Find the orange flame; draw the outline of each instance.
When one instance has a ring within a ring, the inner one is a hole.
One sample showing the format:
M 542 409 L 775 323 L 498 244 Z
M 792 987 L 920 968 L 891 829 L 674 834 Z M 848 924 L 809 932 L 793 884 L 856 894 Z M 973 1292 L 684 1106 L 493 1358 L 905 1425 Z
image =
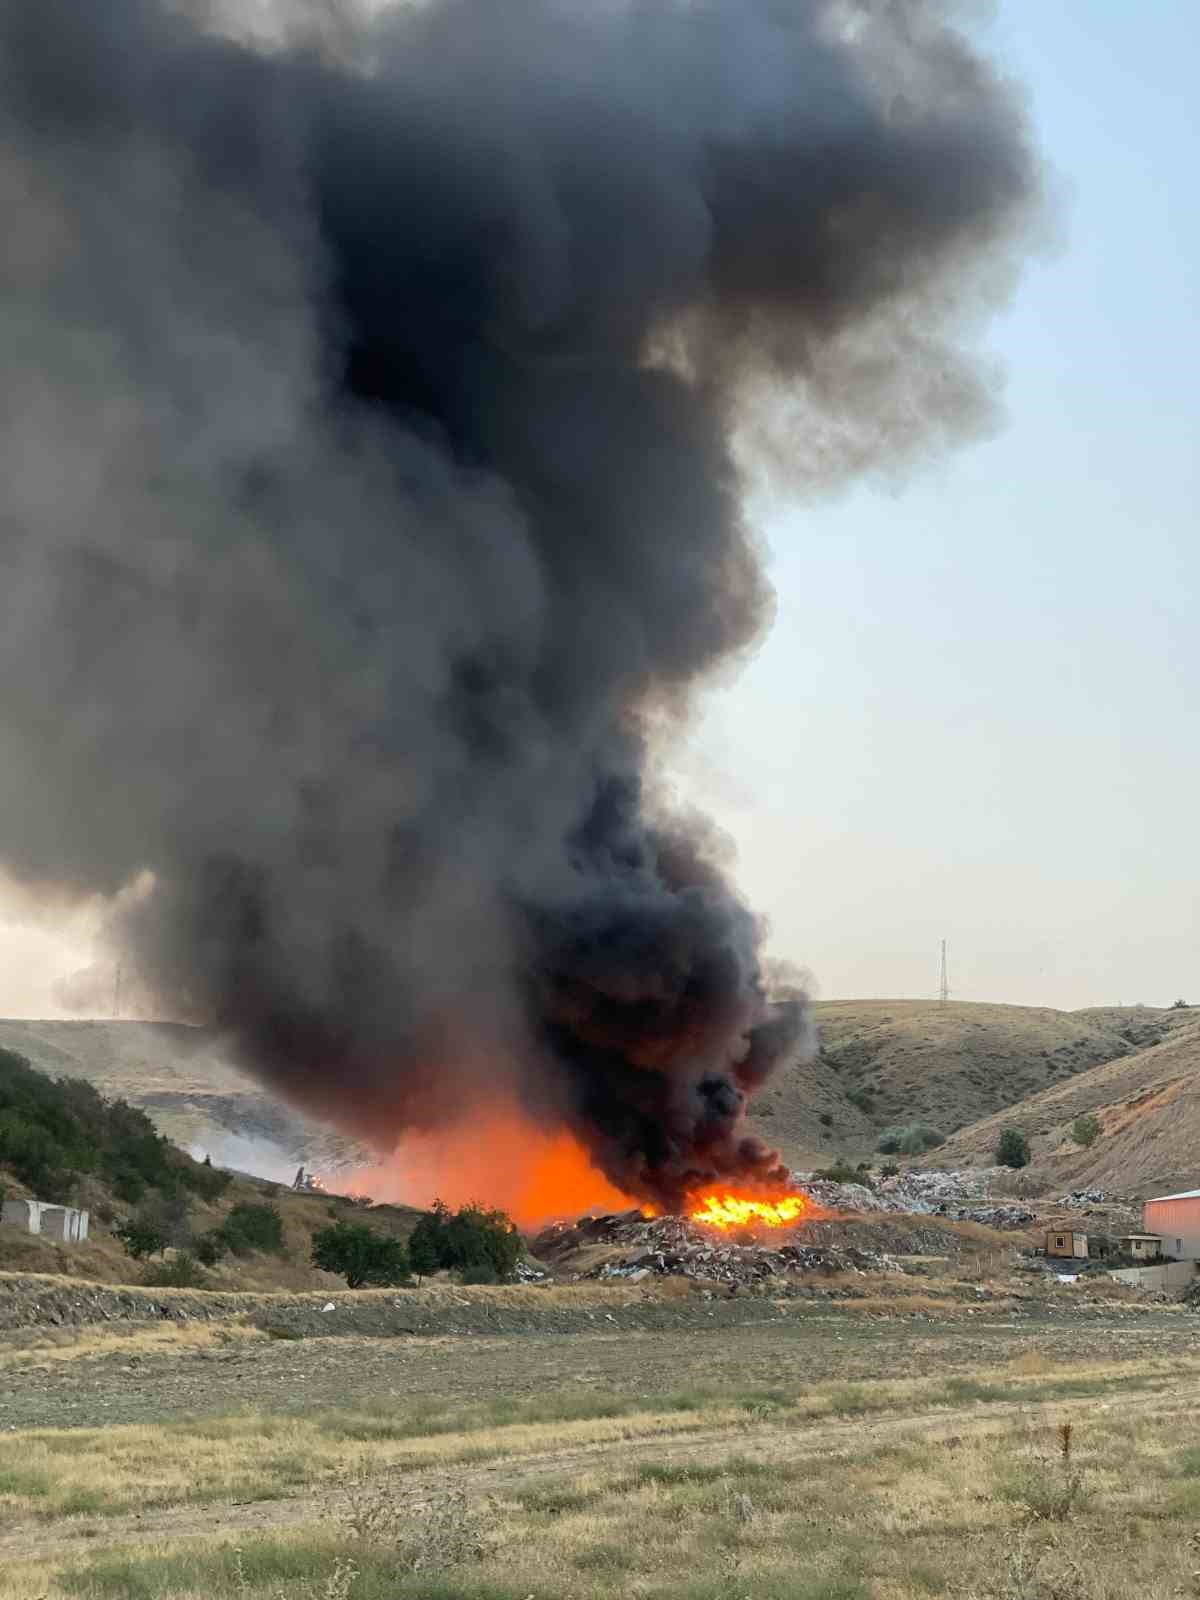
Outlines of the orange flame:
M 804 1194 L 792 1194 L 769 1200 L 724 1193 L 711 1193 L 691 1199 L 689 1215 L 691 1221 L 722 1229 L 727 1229 L 757 1225 L 776 1228 L 789 1226 L 812 1214 L 815 1208 L 811 1199 Z
M 376 1199 L 428 1207 L 437 1198 L 454 1207 L 476 1202 L 502 1209 L 520 1226 L 527 1229 L 590 1212 L 626 1211 L 638 1204 L 597 1170 L 580 1144 L 568 1132 L 546 1130 L 509 1105 L 474 1112 L 471 1122 L 435 1132 L 409 1135 L 379 1166 L 354 1172 L 353 1181 Z

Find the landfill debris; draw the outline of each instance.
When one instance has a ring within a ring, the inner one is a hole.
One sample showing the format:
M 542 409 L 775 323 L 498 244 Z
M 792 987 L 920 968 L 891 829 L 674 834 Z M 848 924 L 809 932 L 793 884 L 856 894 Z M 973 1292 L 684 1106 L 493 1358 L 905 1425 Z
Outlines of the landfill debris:
M 548 1274 L 540 1268 L 534 1266 L 524 1259 L 517 1263 L 515 1274 L 517 1281 L 525 1283 L 543 1282 L 547 1280 Z
M 596 1245 L 609 1247 L 611 1254 L 578 1274 L 589 1279 L 641 1282 L 652 1276 L 677 1276 L 737 1286 L 750 1286 L 784 1273 L 807 1272 L 836 1273 L 901 1272 L 901 1267 L 884 1252 L 843 1245 L 809 1243 L 802 1238 L 801 1227 L 772 1229 L 769 1240 L 747 1230 L 724 1234 L 680 1216 L 646 1217 L 636 1211 L 582 1219 L 575 1224 L 555 1223 L 532 1242 L 535 1255 L 550 1262 Z
M 1021 1229 L 1035 1221 L 1035 1212 L 1018 1203 L 989 1200 L 989 1182 L 1001 1169 L 969 1169 L 962 1172 L 918 1169 L 875 1180 L 871 1184 L 839 1183 L 818 1177 L 815 1173 L 794 1172 L 792 1180 L 826 1210 L 841 1212 L 868 1212 L 942 1216 L 951 1220 L 976 1222 L 998 1229 Z
M 1090 1206 L 1104 1203 L 1107 1198 L 1106 1191 L 1097 1189 L 1075 1191 L 1062 1197 L 1055 1204 L 1072 1209 L 1080 1209 Z
M 335 1302 L 328 1302 L 320 1309 L 324 1312 L 332 1312 L 336 1310 Z

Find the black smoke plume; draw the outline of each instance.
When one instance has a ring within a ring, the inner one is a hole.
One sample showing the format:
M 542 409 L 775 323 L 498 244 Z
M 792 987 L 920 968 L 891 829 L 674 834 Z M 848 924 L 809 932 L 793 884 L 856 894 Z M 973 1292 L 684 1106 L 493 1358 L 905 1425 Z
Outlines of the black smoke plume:
M 645 780 L 655 740 L 713 668 L 751 649 L 769 620 L 771 597 L 739 510 L 740 461 L 771 455 L 804 487 L 879 468 L 988 419 L 990 383 L 964 351 L 979 314 L 1008 292 L 1039 196 L 1022 103 L 932 0 L 435 0 L 357 17 L 332 4 L 276 13 L 273 32 L 182 0 L 0 0 L 0 196 L 4 213 L 0 515 L 0 859 L 25 881 L 109 894 L 150 873 L 120 919 L 124 957 L 170 1010 L 229 1028 L 248 1067 L 292 1099 L 381 1144 L 502 1095 L 575 1132 L 625 1191 L 667 1204 L 719 1174 L 774 1178 L 774 1157 L 743 1132 L 744 1103 L 803 1034 L 802 1006 L 768 1007 L 757 958 L 762 929 L 726 880 L 704 827 L 660 805 Z

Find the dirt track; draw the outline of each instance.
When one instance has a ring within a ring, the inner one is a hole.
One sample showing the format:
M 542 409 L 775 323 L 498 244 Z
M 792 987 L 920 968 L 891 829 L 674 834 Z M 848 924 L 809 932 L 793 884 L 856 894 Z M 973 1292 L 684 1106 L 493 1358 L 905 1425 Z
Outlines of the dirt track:
M 1055 1425 L 1065 1417 L 1094 1410 L 1096 1398 L 1055 1400 L 1048 1406 L 1028 1401 L 990 1404 L 981 1412 L 976 1403 L 905 1415 L 803 1423 L 789 1427 L 756 1421 L 692 1432 L 681 1438 L 620 1439 L 557 1447 L 499 1461 L 406 1473 L 395 1481 L 397 1503 L 418 1514 L 429 1496 L 450 1485 L 474 1498 L 518 1492 L 550 1474 L 557 1480 L 583 1473 L 625 1473 L 649 1462 L 664 1465 L 710 1464 L 714 1456 L 735 1446 L 738 1458 L 775 1464 L 848 1452 L 858 1453 L 914 1437 L 955 1449 L 968 1442 L 1052 1417 Z M 287 1499 L 197 1507 L 193 1505 L 104 1519 L 105 1545 L 135 1546 L 170 1539 L 204 1538 L 214 1543 L 318 1522 L 338 1513 L 341 1503 L 336 1486 L 325 1485 Z M 87 1520 L 75 1524 L 13 1523 L 0 1536 L 0 1558 L 67 1558 L 90 1548 L 95 1529 Z M 1117 1394 L 1105 1401 L 1105 1410 L 1125 1415 L 1152 1408 L 1161 1416 L 1193 1413 L 1200 1400 L 1200 1385 L 1192 1384 L 1170 1394 Z

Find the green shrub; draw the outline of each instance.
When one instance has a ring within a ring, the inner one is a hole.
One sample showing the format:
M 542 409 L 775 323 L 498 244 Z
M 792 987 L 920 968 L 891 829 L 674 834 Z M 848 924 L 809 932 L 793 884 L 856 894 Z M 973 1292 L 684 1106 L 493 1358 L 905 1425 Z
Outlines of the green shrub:
M 880 1176 L 884 1178 L 889 1178 L 898 1175 L 900 1170 L 898 1166 L 894 1163 L 884 1163 L 880 1169 Z
M 204 1266 L 213 1267 L 227 1254 L 227 1245 L 220 1228 L 211 1230 L 198 1238 L 195 1242 L 194 1249 L 196 1257 Z
M 204 1287 L 208 1280 L 193 1255 L 183 1250 L 170 1261 L 148 1269 L 141 1280 L 144 1285 L 154 1287 L 197 1288 Z
M 169 1243 L 166 1233 L 152 1222 L 132 1218 L 113 1230 L 113 1234 L 122 1244 L 127 1254 L 137 1261 L 165 1251 Z
M 819 1121 L 822 1126 L 828 1128 L 833 1126 L 833 1118 L 830 1113 L 826 1112 L 820 1114 Z
M 493 1266 L 482 1263 L 465 1268 L 460 1272 L 459 1281 L 465 1285 L 483 1285 L 496 1284 L 500 1281 L 498 1274 Z
M 820 1179 L 843 1184 L 850 1183 L 862 1184 L 863 1174 L 843 1157 L 839 1157 L 836 1163 L 831 1167 L 816 1171 L 814 1175 Z
M 1074 1121 L 1071 1130 L 1072 1139 L 1081 1147 L 1088 1148 L 1095 1143 L 1102 1131 L 1102 1126 L 1098 1116 L 1089 1113 L 1081 1116 Z
M 995 1150 L 996 1163 L 1014 1169 L 1022 1168 L 1029 1164 L 1030 1150 L 1028 1140 L 1024 1133 L 1014 1127 L 1003 1130 Z
M 890 1154 L 919 1155 L 944 1143 L 944 1136 L 931 1126 L 919 1123 L 904 1125 L 894 1125 L 883 1130 L 877 1142 L 876 1148 L 879 1153 Z
M 424 1274 L 443 1268 L 463 1274 L 474 1269 L 489 1269 L 495 1277 L 476 1281 L 509 1281 L 524 1252 L 524 1243 L 511 1220 L 504 1212 L 475 1203 L 452 1212 L 442 1202 L 436 1202 L 432 1211 L 421 1218 L 409 1240 L 409 1258 L 415 1269 Z
M 314 1233 L 312 1243 L 312 1264 L 320 1269 L 344 1276 L 350 1289 L 372 1285 L 387 1286 L 402 1285 L 410 1281 L 408 1254 L 403 1242 L 394 1237 L 377 1233 L 366 1224 L 339 1222 Z
M 863 1113 L 869 1115 L 874 1111 L 874 1094 L 869 1088 L 864 1088 L 847 1091 L 846 1096 L 848 1102 Z
M 219 1242 L 230 1252 L 241 1257 L 256 1251 L 267 1253 L 282 1254 L 284 1250 L 283 1226 L 279 1211 L 274 1205 L 250 1202 L 240 1202 L 234 1206 L 219 1228 L 213 1230 Z

